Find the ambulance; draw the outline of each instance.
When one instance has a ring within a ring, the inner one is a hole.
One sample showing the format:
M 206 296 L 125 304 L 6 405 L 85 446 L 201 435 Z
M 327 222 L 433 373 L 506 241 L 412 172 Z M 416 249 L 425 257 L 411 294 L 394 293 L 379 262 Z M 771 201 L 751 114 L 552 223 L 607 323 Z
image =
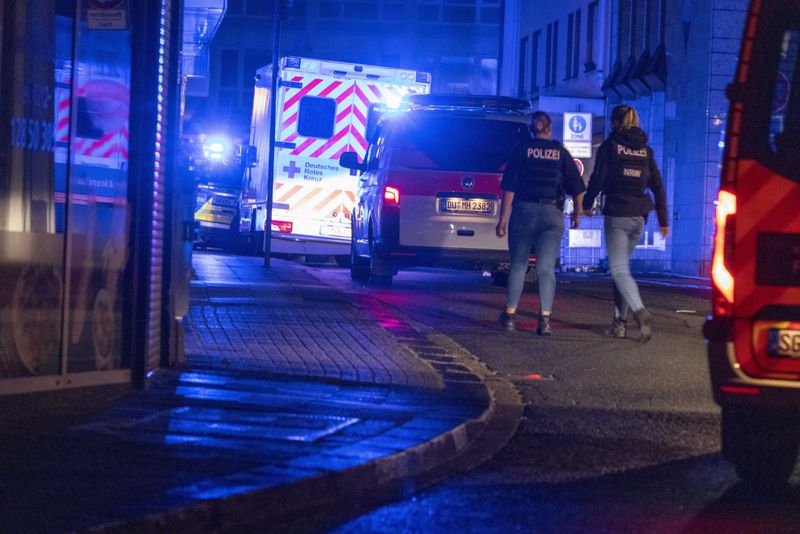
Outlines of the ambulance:
M 338 161 L 341 154 L 350 151 L 364 158 L 371 134 L 383 112 L 398 106 L 405 94 L 430 92 L 431 74 L 411 70 L 290 56 L 279 60 L 276 113 L 271 108 L 271 64 L 260 68 L 256 74 L 250 144 L 255 147 L 256 163 L 245 177 L 240 207 L 242 232 L 258 232 L 264 229 L 267 203 L 270 121 L 275 121 L 274 187 L 272 201 L 271 252 L 300 256 L 336 256 L 340 263 L 348 262 L 351 234 L 351 219 L 358 179 L 349 169 L 342 168 Z
M 795 0 L 751 0 L 736 75 L 727 90 L 730 101 L 721 179 L 716 208 L 716 231 L 712 264 L 712 315 L 704 326 L 714 398 L 722 410 L 722 453 L 745 482 L 759 487 L 785 486 L 795 467 L 800 447 L 800 149 L 800 4 Z

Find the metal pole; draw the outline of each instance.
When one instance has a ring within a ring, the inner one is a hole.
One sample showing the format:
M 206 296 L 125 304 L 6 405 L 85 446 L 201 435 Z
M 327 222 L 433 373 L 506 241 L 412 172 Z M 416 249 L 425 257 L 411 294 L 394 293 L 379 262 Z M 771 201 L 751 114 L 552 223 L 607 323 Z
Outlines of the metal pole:
M 273 43 L 271 77 L 270 111 L 269 118 L 270 122 L 269 129 L 269 143 L 268 178 L 265 227 L 264 232 L 264 268 L 270 268 L 271 261 L 271 241 L 272 211 L 274 180 L 275 152 L 275 142 L 278 98 L 277 93 L 279 86 L 278 79 L 280 55 L 280 28 L 281 0 L 274 0 L 273 21 Z

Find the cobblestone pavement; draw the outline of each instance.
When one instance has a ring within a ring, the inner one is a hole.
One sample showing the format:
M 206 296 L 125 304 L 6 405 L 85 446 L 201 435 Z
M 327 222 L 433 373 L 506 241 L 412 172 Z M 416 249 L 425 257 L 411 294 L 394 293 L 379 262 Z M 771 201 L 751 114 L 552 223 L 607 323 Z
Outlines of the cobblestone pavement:
M 406 321 L 399 313 L 363 296 L 358 303 L 314 277 L 312 269 L 274 259 L 271 269 L 264 269 L 259 258 L 197 254 L 184 366 L 158 372 L 145 390 L 114 386 L 0 397 L 0 533 L 81 531 L 108 532 L 151 531 L 184 532 L 317 530 L 356 507 L 405 494 L 457 470 L 468 469 L 494 452 L 511 437 L 522 412 L 516 392 L 451 340 Z
M 327 378 L 351 381 L 442 389 L 442 379 L 429 364 L 417 357 L 388 330 L 354 306 L 346 297 L 320 282 L 300 265 L 274 259 L 268 277 L 259 258 L 238 258 L 235 262 L 229 256 L 198 255 L 193 262 L 199 280 L 192 282 L 192 308 L 187 335 L 186 352 L 191 365 L 224 366 L 231 369 L 259 370 L 294 376 Z

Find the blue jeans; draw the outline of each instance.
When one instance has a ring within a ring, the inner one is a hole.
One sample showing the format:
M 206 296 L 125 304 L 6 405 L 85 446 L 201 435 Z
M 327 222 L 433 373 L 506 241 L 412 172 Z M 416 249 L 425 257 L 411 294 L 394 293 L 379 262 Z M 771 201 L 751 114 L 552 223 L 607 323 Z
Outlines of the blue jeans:
M 632 253 L 642 234 L 644 223 L 644 217 L 614 217 L 606 216 L 604 223 L 606 244 L 609 267 L 612 277 L 615 311 L 615 317 L 626 320 L 629 308 L 636 312 L 644 307 L 637 284 L 631 274 L 630 267 L 630 260 Z
M 512 211 L 509 223 L 508 241 L 511 261 L 507 289 L 507 307 L 517 308 L 522 293 L 532 245 L 535 246 L 535 252 L 540 301 L 540 311 L 551 312 L 555 295 L 556 283 L 554 269 L 564 231 L 563 211 L 553 204 L 526 202 L 515 202 L 512 207 Z

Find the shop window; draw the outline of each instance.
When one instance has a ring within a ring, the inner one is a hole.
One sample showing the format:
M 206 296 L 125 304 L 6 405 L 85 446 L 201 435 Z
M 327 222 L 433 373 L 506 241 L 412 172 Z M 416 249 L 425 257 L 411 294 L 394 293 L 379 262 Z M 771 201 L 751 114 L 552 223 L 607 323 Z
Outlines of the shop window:
M 339 2 L 329 1 L 321 1 L 318 6 L 319 14 L 319 18 L 328 18 L 335 19 L 341 17 L 341 5 Z
M 226 16 L 229 15 L 241 15 L 242 11 L 243 0 L 227 0 Z
M 310 137 L 327 139 L 333 136 L 336 110 L 336 100 L 328 98 L 305 96 L 299 101 L 298 134 L 304 137 Z
M 357 20 L 377 20 L 378 16 L 378 4 L 361 2 L 349 2 L 345 4 L 344 12 L 344 16 L 346 19 Z
M 218 94 L 218 108 L 222 110 L 231 110 L 238 107 L 238 92 L 229 90 L 220 90 Z
M 500 10 L 497 8 L 490 7 L 488 8 L 481 8 L 481 17 L 480 22 L 484 24 L 500 24 Z
M 299 18 L 305 16 L 306 12 L 306 0 L 293 0 L 290 6 L 285 7 L 285 11 L 284 13 L 286 17 Z
M 532 36 L 531 65 L 531 69 L 530 88 L 532 93 L 538 92 L 539 88 L 538 75 L 539 67 L 538 63 L 539 55 L 539 43 L 541 35 L 541 31 L 535 31 Z
M 453 23 L 475 23 L 475 8 L 464 6 L 445 6 L 443 13 L 443 21 Z
M 247 7 L 246 9 L 247 15 L 262 16 L 272 16 L 274 9 L 274 0 L 247 0 Z
M 481 73 L 479 93 L 482 94 L 496 94 L 497 82 L 497 58 L 481 58 L 480 63 Z
M 420 5 L 418 8 L 418 20 L 422 22 L 439 22 L 439 6 Z
M 526 36 L 520 40 L 518 72 L 518 96 L 522 97 L 525 96 L 526 69 L 527 65 L 528 41 L 528 37 Z
M 390 21 L 403 21 L 405 18 L 405 6 L 402 4 L 387 4 L 383 6 L 382 16 L 383 20 Z
M 585 70 L 588 72 L 596 69 L 596 46 L 598 17 L 598 2 L 594 1 L 589 4 L 588 9 L 587 31 L 586 38 Z
M 236 87 L 238 83 L 238 51 L 231 49 L 221 50 L 220 67 L 220 85 L 224 87 Z
M 568 16 L 567 29 L 567 38 L 566 43 L 567 47 L 566 56 L 566 67 L 565 72 L 566 74 L 565 79 L 569 79 L 571 77 L 573 60 L 573 43 L 574 21 L 574 13 L 570 13 Z
M 247 49 L 244 51 L 243 80 L 245 89 L 251 88 L 254 84 L 254 78 L 258 69 L 270 63 L 271 61 L 271 51 L 264 49 Z

